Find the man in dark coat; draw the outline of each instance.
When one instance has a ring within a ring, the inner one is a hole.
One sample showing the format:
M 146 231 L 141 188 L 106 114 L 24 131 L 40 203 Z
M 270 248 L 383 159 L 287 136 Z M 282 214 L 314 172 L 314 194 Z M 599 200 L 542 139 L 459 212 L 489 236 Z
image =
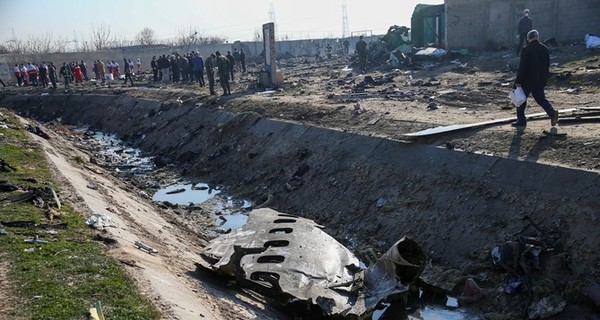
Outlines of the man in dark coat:
M 216 51 L 216 63 L 218 70 L 219 77 L 221 86 L 224 92 L 223 95 L 231 95 L 229 80 L 230 60 L 226 57 L 221 55 L 220 51 Z
M 367 45 L 366 41 L 363 40 L 363 36 L 361 35 L 358 42 L 357 42 L 355 46 L 355 50 L 358 56 L 359 63 L 359 67 L 361 72 L 364 72 L 366 68 L 367 52 Z
M 548 115 L 551 120 L 551 125 L 555 126 L 558 121 L 558 111 L 554 109 L 550 103 L 545 97 L 544 87 L 546 86 L 549 70 L 549 49 L 539 41 L 539 34 L 537 30 L 531 30 L 527 35 L 528 44 L 522 49 L 518 71 L 515 81 L 515 87 L 522 87 L 526 97 L 531 93 L 536 101 L 544 110 Z M 527 103 L 526 101 L 517 108 L 517 121 L 511 125 L 515 126 L 526 126 L 525 110 Z
M 214 69 L 216 66 L 216 58 L 215 54 L 211 54 L 206 60 L 204 63 L 208 80 L 210 93 L 211 95 L 215 95 L 215 88 Z
M 227 53 L 226 58 L 227 58 L 229 62 L 228 69 L 230 76 L 230 80 L 233 81 L 234 79 L 234 69 L 236 62 L 235 58 L 233 56 L 230 51 L 227 51 Z
M 152 60 L 151 61 L 151 67 L 153 74 L 153 82 L 158 82 L 158 73 L 159 69 L 157 59 L 156 61 L 156 56 L 153 56 Z
M 518 56 L 520 54 L 521 50 L 526 43 L 527 43 L 527 38 L 526 40 L 527 34 L 528 32 L 533 29 L 531 17 L 530 19 L 529 14 L 529 9 L 525 9 L 523 17 L 519 20 L 518 28 L 519 42 L 518 46 L 516 50 L 516 55 Z

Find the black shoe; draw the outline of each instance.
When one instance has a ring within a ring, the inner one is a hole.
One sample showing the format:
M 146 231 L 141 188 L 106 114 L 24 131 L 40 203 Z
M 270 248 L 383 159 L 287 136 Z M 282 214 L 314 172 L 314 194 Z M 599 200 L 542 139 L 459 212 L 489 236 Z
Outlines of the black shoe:
M 511 123 L 511 126 L 516 127 L 524 127 L 526 126 L 526 122 L 522 122 L 516 121 L 518 122 Z
M 551 126 L 555 126 L 558 122 L 559 112 L 556 110 L 554 110 L 553 113 L 553 115 L 551 119 Z

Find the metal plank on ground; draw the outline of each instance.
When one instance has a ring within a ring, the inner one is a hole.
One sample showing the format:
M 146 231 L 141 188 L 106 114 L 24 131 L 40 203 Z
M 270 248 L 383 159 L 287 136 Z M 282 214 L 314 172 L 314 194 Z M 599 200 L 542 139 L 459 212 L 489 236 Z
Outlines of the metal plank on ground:
M 403 136 L 410 137 L 422 137 L 431 136 L 444 133 L 453 132 L 459 131 L 467 129 L 472 129 L 486 126 L 498 124 L 509 123 L 517 119 L 514 117 L 500 119 L 490 120 L 482 122 L 467 124 L 457 124 L 426 129 L 421 131 L 403 134 Z M 548 115 L 544 112 L 527 115 L 526 118 L 529 120 L 535 120 L 544 116 Z M 559 110 L 559 113 L 563 113 L 576 111 L 576 108 L 567 109 Z

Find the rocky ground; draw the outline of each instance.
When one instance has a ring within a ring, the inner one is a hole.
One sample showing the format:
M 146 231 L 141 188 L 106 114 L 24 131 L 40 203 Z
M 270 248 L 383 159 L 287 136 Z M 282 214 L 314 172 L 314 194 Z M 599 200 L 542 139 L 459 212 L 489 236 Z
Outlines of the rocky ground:
M 141 98 L 180 102 L 186 105 L 200 105 L 235 113 L 253 113 L 265 117 L 415 143 L 423 143 L 461 151 L 596 171 L 600 168 L 600 119 L 595 118 L 600 109 L 598 98 L 600 91 L 600 54 L 586 51 L 581 45 L 551 47 L 552 76 L 546 91 L 548 98 L 558 110 L 578 109 L 562 113 L 558 127 L 552 128 L 546 117 L 530 121 L 524 130 L 516 130 L 507 122 L 478 128 L 418 138 L 409 137 L 405 134 L 436 127 L 516 117 L 507 96 L 515 76 L 518 58 L 508 51 L 465 55 L 450 54 L 446 57 L 414 59 L 411 65 L 393 67 L 388 65 L 372 66 L 363 74 L 355 72 L 351 61 L 343 56 L 328 60 L 310 58 L 291 58 L 278 62 L 286 82 L 277 88 L 265 91 L 256 84 L 258 70 L 252 66 L 232 83 L 232 96 L 208 96 L 208 89 L 186 84 L 157 85 L 147 82 L 145 76 L 139 77 L 135 87 L 122 86 L 120 82 L 102 86 L 89 83 L 71 88 L 70 93 L 100 93 L 112 95 L 129 95 Z M 190 303 L 179 310 L 179 316 L 190 310 L 223 319 L 228 318 L 228 306 L 209 296 L 218 294 L 188 284 L 181 287 L 209 303 L 196 310 Z M 194 257 L 185 257 L 184 251 L 197 252 L 202 243 L 197 243 L 188 248 L 176 250 L 166 258 L 157 272 L 176 274 L 189 270 Z M 489 253 L 481 251 L 456 268 L 433 272 L 439 277 L 460 278 L 452 272 L 475 274 L 486 267 Z M 501 316 L 488 311 L 496 309 L 508 314 L 509 305 L 517 303 L 514 298 L 499 295 L 495 301 L 474 310 L 489 317 Z M 235 302 L 246 306 L 241 309 L 262 317 L 279 317 L 272 311 L 256 311 L 261 308 L 246 304 L 247 297 Z M 568 301 L 582 299 L 575 282 L 570 282 L 570 287 L 562 288 Z M 12 94 L 38 94 L 49 91 L 38 88 L 11 88 L 5 89 Z M 555 319 L 570 319 L 579 312 L 593 318 L 589 310 L 573 307 Z M 539 113 L 543 110 L 530 98 L 527 113 Z M 149 237 L 162 249 L 169 251 L 175 245 Z M 190 226 L 174 226 L 167 221 L 162 223 L 160 229 L 179 228 L 190 229 Z M 557 289 L 542 283 L 538 289 L 543 294 Z M 173 232 L 170 238 L 173 242 L 183 242 L 181 233 Z M 179 307 L 173 303 L 164 311 L 176 315 Z M 165 285 L 162 292 L 158 287 L 156 294 L 169 300 Z M 145 230 L 133 230 L 135 234 L 156 234 Z M 166 267 L 171 259 L 176 259 L 182 263 Z M 494 283 L 493 279 L 486 279 L 481 286 Z M 598 282 L 598 273 L 589 276 Z M 187 216 L 180 209 L 179 218 Z M 511 316 L 518 317 L 520 309 Z M 206 228 L 198 233 L 205 234 Z

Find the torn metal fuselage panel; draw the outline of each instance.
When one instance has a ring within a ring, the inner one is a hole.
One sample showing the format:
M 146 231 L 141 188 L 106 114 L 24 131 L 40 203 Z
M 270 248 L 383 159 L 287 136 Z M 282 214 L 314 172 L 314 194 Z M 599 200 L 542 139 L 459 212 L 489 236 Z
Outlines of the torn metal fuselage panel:
M 425 264 L 425 255 L 418 245 L 409 239 L 401 239 L 369 269 L 361 268 L 359 259 L 345 247 L 323 231 L 323 227 L 310 220 L 265 208 L 252 211 L 245 226 L 212 240 L 202 254 L 204 260 L 199 263 L 204 268 L 235 278 L 239 285 L 258 291 L 282 301 L 300 301 L 320 307 L 324 316 L 359 317 L 371 311 L 386 297 L 408 291 L 407 285 L 419 276 Z M 411 248 L 409 258 L 403 258 L 400 249 Z

